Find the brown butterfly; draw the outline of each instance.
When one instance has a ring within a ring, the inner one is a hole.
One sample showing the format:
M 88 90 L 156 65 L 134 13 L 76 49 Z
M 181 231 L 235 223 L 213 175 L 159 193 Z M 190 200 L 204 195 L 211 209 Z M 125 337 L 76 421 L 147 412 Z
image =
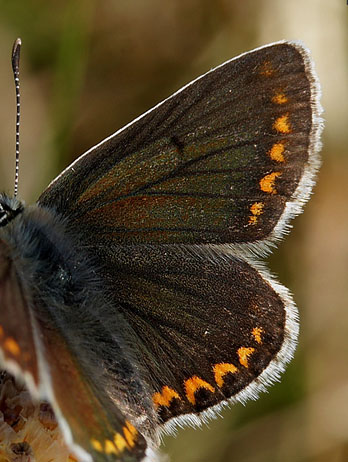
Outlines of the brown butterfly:
M 2 368 L 23 379 L 33 396 L 51 403 L 65 439 L 80 460 L 136 462 L 144 459 L 158 444 L 159 433 L 180 423 L 197 423 L 213 415 L 225 403 L 252 399 L 277 379 L 294 352 L 298 334 L 297 311 L 288 290 L 272 278 L 257 257 L 265 254 L 289 228 L 289 220 L 300 213 L 312 190 L 319 161 L 321 122 L 320 90 L 309 52 L 298 42 L 278 42 L 241 55 L 206 73 L 77 159 L 52 182 L 33 206 L 26 206 L 18 198 L 0 194 L 0 340 Z M 14 69 L 18 78 L 19 41 L 14 49 Z

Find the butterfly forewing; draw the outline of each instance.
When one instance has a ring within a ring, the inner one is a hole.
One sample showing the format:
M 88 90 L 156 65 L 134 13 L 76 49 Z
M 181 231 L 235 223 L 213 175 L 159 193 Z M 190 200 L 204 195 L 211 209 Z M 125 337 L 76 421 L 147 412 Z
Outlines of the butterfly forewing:
M 183 243 L 188 244 L 257 242 L 271 237 L 275 227 L 283 213 L 287 202 L 291 201 L 307 166 L 311 154 L 310 143 L 318 130 L 316 92 L 311 69 L 305 50 L 299 45 L 282 43 L 257 50 L 230 61 L 201 77 L 122 130 L 88 152 L 63 173 L 40 197 L 39 204 L 55 207 L 57 211 L 78 222 L 92 240 L 127 244 L 142 243 Z M 312 164 L 307 181 L 315 169 Z

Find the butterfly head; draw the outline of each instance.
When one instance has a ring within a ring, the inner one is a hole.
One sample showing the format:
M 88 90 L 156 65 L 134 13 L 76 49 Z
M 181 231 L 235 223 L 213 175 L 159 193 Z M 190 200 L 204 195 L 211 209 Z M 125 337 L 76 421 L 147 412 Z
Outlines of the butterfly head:
M 24 204 L 16 198 L 8 196 L 4 194 L 0 194 L 0 227 L 4 227 L 10 222 L 18 215 L 23 212 L 24 208 Z

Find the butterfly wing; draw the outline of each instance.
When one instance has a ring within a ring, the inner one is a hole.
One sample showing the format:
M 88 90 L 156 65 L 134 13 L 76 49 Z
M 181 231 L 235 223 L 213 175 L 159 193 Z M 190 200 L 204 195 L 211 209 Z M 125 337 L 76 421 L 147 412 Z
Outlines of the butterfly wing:
M 11 251 L 4 241 L 0 240 L 0 308 L 1 306 L 0 334 L 1 362 L 6 365 L 10 371 L 16 374 L 20 369 L 27 379 L 33 386 L 39 387 L 39 372 L 38 359 L 36 354 L 34 334 L 32 330 L 27 328 L 31 317 L 29 305 L 24 294 L 23 288 L 18 278 L 14 268 L 11 256 Z M 20 318 L 21 322 L 17 322 Z
M 36 398 L 49 401 L 53 408 L 66 440 L 81 461 L 91 461 L 91 455 L 95 462 L 111 460 L 122 462 L 135 462 L 143 459 L 147 443 L 131 423 L 125 418 L 116 404 L 104 393 L 95 391 L 95 382 L 91 381 L 81 357 L 83 353 L 82 347 L 79 356 L 73 346 L 68 343 L 62 324 L 53 321 L 47 309 L 40 305 L 40 298 L 33 292 L 30 282 L 39 285 L 35 273 L 35 265 L 30 267 L 30 262 L 4 240 L 0 238 L 0 354 L 2 366 L 18 377 L 24 378 L 32 394 Z M 75 336 L 79 335 L 79 331 L 75 331 Z
M 249 398 L 255 398 L 264 387 L 276 380 L 293 354 L 298 331 L 296 310 L 286 289 L 273 281 L 269 276 L 243 257 L 195 246 L 112 246 L 104 250 L 104 261 L 108 261 L 113 273 L 110 277 L 116 285 L 115 302 L 127 320 L 129 327 L 136 333 L 138 357 L 146 372 L 145 380 L 149 383 L 153 402 L 162 424 L 175 417 L 190 414 L 196 415 L 210 407 L 231 399 L 243 401 Z M 187 419 L 195 423 L 200 420 L 192 415 Z
M 91 377 L 84 367 L 82 359 L 83 351 L 76 355 L 57 328 L 56 324 L 49 329 L 48 323 L 41 319 L 39 330 L 42 338 L 46 371 L 49 371 L 49 380 L 43 379 L 43 388 L 49 391 L 48 399 L 53 408 L 64 433 L 67 442 L 73 444 L 73 448 L 77 448 L 77 455 L 82 458 L 88 454 L 87 459 L 96 462 L 105 462 L 109 460 L 120 462 L 136 462 L 141 460 L 145 457 L 146 443 L 143 437 L 130 422 L 123 415 L 118 407 L 105 393 L 100 387 L 96 388 L 97 377 Z
M 64 171 L 39 198 L 39 204 L 52 207 L 74 222 L 78 221 L 87 238 L 92 235 L 92 242 L 100 241 L 129 244 L 142 243 L 224 244 L 237 243 L 257 243 L 258 250 L 262 241 L 269 242 L 280 236 L 289 219 L 301 210 L 303 202 L 308 198 L 318 164 L 317 152 L 320 127 L 319 89 L 308 52 L 298 43 L 278 43 L 247 53 L 229 61 L 194 81 L 135 121 L 90 150 Z

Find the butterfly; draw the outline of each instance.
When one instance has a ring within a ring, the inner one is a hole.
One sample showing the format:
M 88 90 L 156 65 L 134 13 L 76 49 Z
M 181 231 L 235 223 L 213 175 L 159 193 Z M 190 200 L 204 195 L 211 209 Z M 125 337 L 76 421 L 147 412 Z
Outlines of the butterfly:
M 273 278 L 260 261 L 289 229 L 290 219 L 300 213 L 311 192 L 319 165 L 320 135 L 322 127 L 319 85 L 309 53 L 300 43 L 282 41 L 245 53 L 211 70 L 83 154 L 49 185 L 34 205 L 27 206 L 16 197 L 0 194 L 0 358 L 2 367 L 23 380 L 34 397 L 50 402 L 65 438 L 79 460 L 133 462 L 154 459 L 160 434 L 184 423 L 197 424 L 214 415 L 225 404 L 254 398 L 279 377 L 295 351 L 298 334 L 298 313 L 289 291 Z

